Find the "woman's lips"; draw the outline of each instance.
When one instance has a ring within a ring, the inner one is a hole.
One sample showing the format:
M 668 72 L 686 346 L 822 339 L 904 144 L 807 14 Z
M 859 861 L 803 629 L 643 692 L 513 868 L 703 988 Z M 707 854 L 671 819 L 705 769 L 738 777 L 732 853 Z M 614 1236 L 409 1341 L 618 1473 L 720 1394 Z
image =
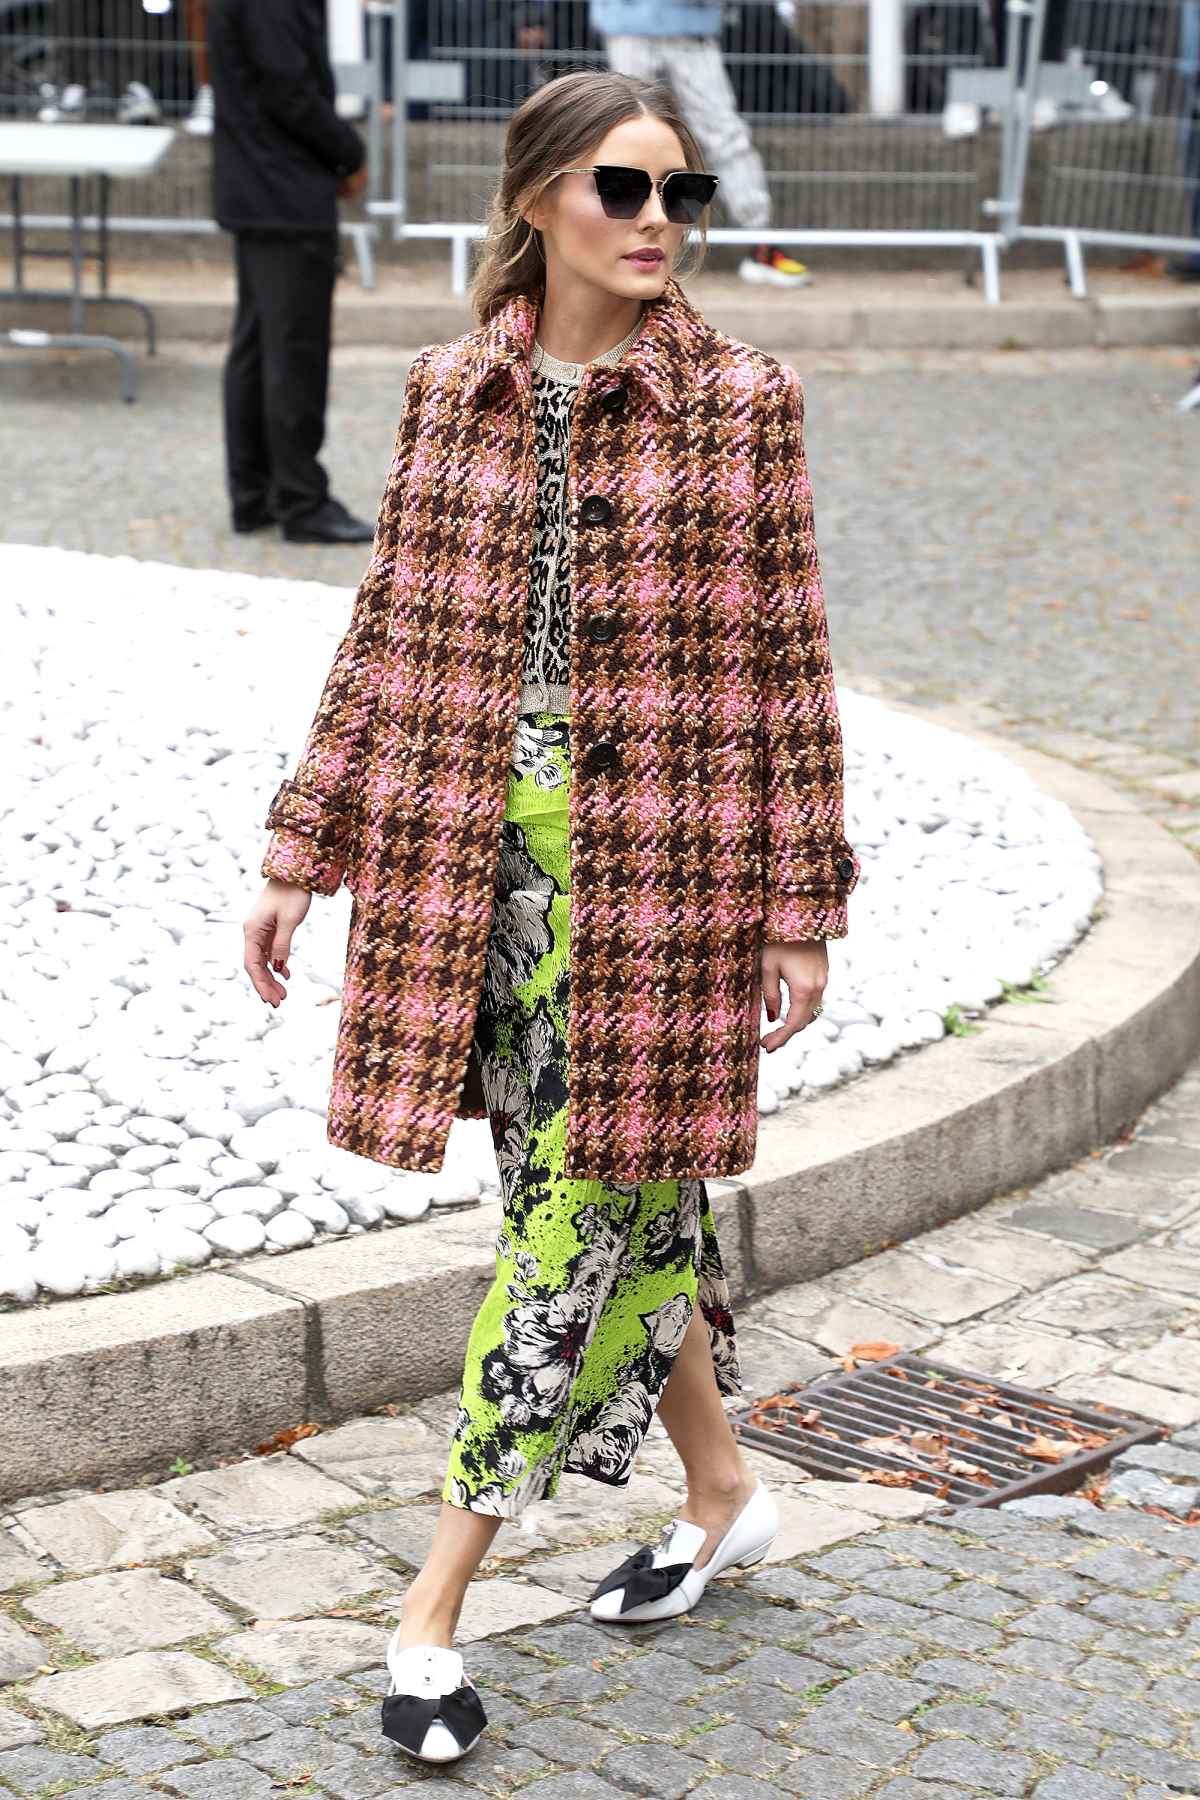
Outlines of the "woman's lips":
M 640 252 L 627 254 L 625 260 L 637 261 L 648 266 L 656 266 L 664 260 L 663 254 L 659 252 Z

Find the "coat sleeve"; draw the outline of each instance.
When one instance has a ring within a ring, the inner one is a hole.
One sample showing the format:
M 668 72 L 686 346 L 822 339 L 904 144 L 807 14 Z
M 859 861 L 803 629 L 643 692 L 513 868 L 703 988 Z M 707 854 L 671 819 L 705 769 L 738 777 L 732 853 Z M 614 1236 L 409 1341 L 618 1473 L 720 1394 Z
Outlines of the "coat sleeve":
M 758 582 L 763 762 L 762 824 L 763 940 L 778 942 L 844 937 L 848 932 L 847 899 L 858 880 L 861 865 L 843 834 L 843 750 L 803 438 L 804 400 L 800 379 L 791 367 L 779 363 L 770 370 L 759 392 L 759 425 L 756 453 L 756 558 Z
M 351 125 L 341 118 L 314 77 L 293 0 L 250 0 L 242 15 L 246 51 L 259 76 L 262 105 L 280 127 L 300 143 L 335 176 L 343 178 L 358 171 L 367 156 L 363 141 Z
M 371 560 L 355 597 L 350 623 L 334 657 L 294 778 L 284 779 L 269 805 L 265 825 L 272 833 L 260 873 L 325 895 L 337 893 L 346 867 L 352 815 L 382 669 L 404 492 L 418 436 L 424 352 L 410 366 L 392 463 L 380 510 Z

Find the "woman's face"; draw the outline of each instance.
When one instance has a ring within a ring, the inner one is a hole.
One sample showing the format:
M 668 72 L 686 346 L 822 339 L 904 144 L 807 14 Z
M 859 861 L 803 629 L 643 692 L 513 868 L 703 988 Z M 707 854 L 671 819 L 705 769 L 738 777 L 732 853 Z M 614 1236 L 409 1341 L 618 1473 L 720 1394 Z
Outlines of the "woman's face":
M 668 222 L 657 189 L 653 188 L 637 218 L 626 220 L 609 219 L 602 209 L 591 174 L 572 173 L 556 176 L 526 218 L 542 232 L 548 280 L 577 280 L 597 286 L 614 295 L 650 299 L 664 290 L 688 227 Z M 584 154 L 568 159 L 573 170 L 596 164 L 613 164 L 645 169 L 657 179 L 687 167 L 683 146 L 672 129 L 656 117 L 635 117 L 622 122 Z M 659 251 L 657 259 L 634 260 L 631 252 Z

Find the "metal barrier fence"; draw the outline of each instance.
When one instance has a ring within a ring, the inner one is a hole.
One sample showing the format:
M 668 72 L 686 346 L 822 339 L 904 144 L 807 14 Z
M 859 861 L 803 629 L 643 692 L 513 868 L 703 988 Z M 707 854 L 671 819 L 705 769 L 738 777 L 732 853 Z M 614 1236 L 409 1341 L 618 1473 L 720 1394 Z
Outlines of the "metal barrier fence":
M 176 142 L 152 178 L 121 183 L 121 213 L 108 221 L 113 231 L 213 234 L 210 134 L 211 110 L 207 101 L 206 0 L 0 0 L 0 118 L 46 121 L 68 128 L 73 121 L 176 126 Z M 376 62 L 366 55 L 361 0 L 349 0 L 358 32 L 341 30 L 347 19 L 334 19 L 330 38 L 339 80 L 339 106 L 350 116 L 366 116 L 373 149 L 372 174 L 384 165 L 375 82 Z M 70 222 L 61 211 L 61 185 L 49 180 L 28 180 L 26 224 L 33 228 L 65 230 Z M 343 228 L 353 243 L 364 285 L 373 286 L 372 223 L 346 223 Z M 346 0 L 332 0 L 332 10 L 345 15 Z M 100 223 L 94 213 L 83 221 L 93 231 Z
M 709 236 L 713 243 L 964 248 L 982 259 L 987 299 L 999 299 L 999 252 L 1022 238 L 1063 242 L 1075 293 L 1085 293 L 1084 244 L 1125 244 L 1200 254 L 1200 0 L 724 0 L 719 57 L 734 100 L 734 146 L 740 123 L 768 195 L 767 223 L 753 205 L 757 177 L 722 183 Z M 449 243 L 454 291 L 466 292 L 472 243 L 481 238 L 508 117 L 524 96 L 567 68 L 621 66 L 629 45 L 595 30 L 590 0 L 330 0 L 343 110 L 364 118 L 370 151 L 367 211 L 399 240 L 419 236 Z M 207 80 L 203 44 L 204 0 L 0 0 L 0 116 L 60 118 L 87 118 L 163 121 L 183 128 L 156 178 L 124 187 L 115 230 L 212 232 L 210 146 L 198 104 Z M 64 226 L 47 189 L 31 193 L 31 225 Z M 712 167 L 716 145 L 704 107 L 692 101 L 693 122 Z M 373 279 L 367 225 L 350 225 L 366 284 Z
M 1048 130 L 1041 178 L 1036 194 L 1024 183 L 1013 192 L 1005 240 L 1057 240 L 1063 244 L 1072 291 L 1079 297 L 1087 296 L 1084 245 L 1125 246 L 1188 256 L 1200 267 L 1200 0 L 1071 0 L 1057 16 L 1046 0 L 1034 0 L 1028 90 L 1035 90 L 1041 74 L 1059 56 L 1083 78 L 1083 96 L 1060 106 Z M 1025 147 L 1036 122 L 1031 107 L 1019 114 L 1017 130 Z M 1036 204 L 1037 224 L 1024 221 L 1030 206 Z
M 880 56 L 876 7 L 865 0 L 739 0 L 724 7 L 719 50 L 736 109 L 762 168 L 724 186 L 735 204 L 715 203 L 710 242 L 752 245 L 767 237 L 778 245 L 929 246 L 970 249 L 982 258 L 987 297 L 998 300 L 998 232 L 984 214 L 984 202 L 1001 191 L 1000 143 L 991 132 L 961 139 L 946 135 L 942 119 L 951 69 L 984 68 L 997 56 L 995 22 L 988 0 L 949 0 L 892 6 L 898 37 L 893 57 Z M 631 42 L 595 30 L 587 0 L 368 0 L 378 31 L 379 82 L 408 128 L 393 135 L 389 193 L 370 205 L 371 214 L 392 220 L 393 236 L 449 239 L 454 292 L 467 290 L 470 242 L 480 239 L 509 115 L 526 95 L 568 68 L 630 67 Z M 712 166 L 718 166 L 712 113 L 701 97 L 683 106 Z M 880 104 L 880 62 L 896 70 L 895 92 Z M 769 223 L 750 215 L 761 179 L 769 197 Z M 737 155 L 737 126 L 724 137 Z M 749 192 L 751 207 L 736 202 L 740 191 Z

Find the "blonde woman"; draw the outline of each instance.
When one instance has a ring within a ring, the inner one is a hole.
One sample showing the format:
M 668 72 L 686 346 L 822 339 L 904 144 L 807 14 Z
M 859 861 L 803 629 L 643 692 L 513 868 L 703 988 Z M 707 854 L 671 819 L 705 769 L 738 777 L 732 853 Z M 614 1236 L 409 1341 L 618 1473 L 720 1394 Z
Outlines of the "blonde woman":
M 829 938 L 844 935 L 859 864 L 843 835 L 842 750 L 802 438 L 802 389 L 789 367 L 707 325 L 678 284 L 679 257 L 716 187 L 667 90 L 612 72 L 564 74 L 529 97 L 512 118 L 473 297 L 479 326 L 413 361 L 372 558 L 294 779 L 284 780 L 268 811 L 267 888 L 246 923 L 247 966 L 265 1002 L 281 1003 L 293 935 L 311 900 L 347 882 L 354 894 L 328 1125 L 331 1142 L 398 1169 L 438 1170 L 455 1116 L 490 1118 L 503 1194 L 495 1279 L 470 1332 L 437 1529 L 389 1647 L 383 1731 L 417 1759 L 455 1761 L 477 1741 L 487 1717 L 453 1638 L 466 1590 L 502 1522 L 555 1495 L 563 1471 L 623 1487 L 656 1409 L 679 1454 L 688 1493 L 664 1533 L 596 1584 L 591 1615 L 614 1624 L 674 1616 L 697 1604 L 712 1575 L 763 1559 L 778 1525 L 775 1502 L 742 1457 L 721 1401 L 742 1391 L 730 1299 L 705 1178 L 737 1174 L 754 1159 L 758 1051 L 775 1049 L 820 1012 Z

